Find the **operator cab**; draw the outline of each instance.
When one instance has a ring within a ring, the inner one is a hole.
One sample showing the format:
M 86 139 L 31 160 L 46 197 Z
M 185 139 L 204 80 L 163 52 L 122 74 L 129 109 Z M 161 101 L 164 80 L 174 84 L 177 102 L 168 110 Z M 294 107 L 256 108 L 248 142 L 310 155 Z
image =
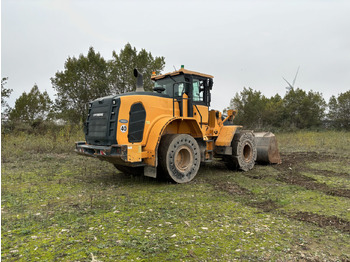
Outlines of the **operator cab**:
M 210 91 L 213 85 L 213 76 L 184 69 L 183 65 L 180 70 L 162 75 L 152 75 L 151 79 L 155 82 L 154 91 L 168 96 L 172 98 L 181 98 L 184 92 L 186 93 L 190 101 L 195 105 L 201 105 L 210 106 L 211 96 Z

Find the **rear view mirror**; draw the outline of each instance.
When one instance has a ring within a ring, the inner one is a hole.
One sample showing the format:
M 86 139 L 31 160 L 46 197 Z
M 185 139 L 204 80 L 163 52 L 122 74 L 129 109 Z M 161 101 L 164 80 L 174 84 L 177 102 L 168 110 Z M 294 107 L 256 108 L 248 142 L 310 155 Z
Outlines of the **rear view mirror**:
M 209 88 L 211 91 L 213 84 L 213 80 L 210 78 L 206 79 L 204 82 L 203 80 L 203 84 L 205 88 Z
M 209 81 L 209 89 L 212 90 L 213 83 L 213 79 L 210 78 Z

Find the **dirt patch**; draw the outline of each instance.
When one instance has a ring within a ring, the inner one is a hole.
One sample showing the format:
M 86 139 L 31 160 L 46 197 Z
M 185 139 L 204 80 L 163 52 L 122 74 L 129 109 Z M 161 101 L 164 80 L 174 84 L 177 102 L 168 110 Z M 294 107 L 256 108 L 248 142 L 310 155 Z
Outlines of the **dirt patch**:
M 243 175 L 249 178 L 254 179 L 263 179 L 267 177 L 269 175 L 267 174 L 262 175 L 260 174 L 252 174 L 248 172 L 244 172 Z
M 308 162 L 323 161 L 336 158 L 335 156 L 329 155 L 324 155 L 313 152 L 309 152 L 305 153 L 295 153 L 283 156 L 283 163 L 280 165 L 275 165 L 274 168 L 281 172 L 277 178 L 277 180 L 290 184 L 301 186 L 307 189 L 320 191 L 326 194 L 334 196 L 345 197 L 350 198 L 350 189 L 337 188 L 331 187 L 324 183 L 318 183 L 315 179 L 302 175 L 301 172 L 313 171 L 312 169 L 307 167 L 305 163 Z
M 270 212 L 278 214 L 282 214 L 287 217 L 290 218 L 305 222 L 312 223 L 320 227 L 324 227 L 329 226 L 337 229 L 343 232 L 348 233 L 350 232 L 350 222 L 335 216 L 330 216 L 330 217 L 307 212 L 287 213 L 283 212 L 279 213 L 280 212 L 276 210 L 280 207 L 278 204 L 270 199 L 263 201 L 258 201 L 254 198 L 254 194 L 247 189 L 235 184 L 229 182 L 227 183 L 222 182 L 222 183 L 213 184 L 216 189 L 222 191 L 228 192 L 229 194 L 242 196 L 246 200 L 245 202 L 248 206 L 256 208 L 261 210 L 264 212 Z M 305 176 L 305 181 L 311 181 L 313 180 Z
M 316 175 L 321 175 L 327 177 L 335 177 L 344 178 L 348 179 L 349 178 L 349 174 L 340 172 L 340 173 L 338 172 L 326 170 L 320 170 L 312 168 L 307 169 L 312 172 L 318 174 Z
M 326 154 L 322 153 L 312 152 L 292 152 L 294 153 L 285 154 L 281 154 L 282 162 L 281 164 L 275 166 L 278 168 L 282 168 L 283 169 L 286 167 L 294 166 L 298 166 L 302 168 L 305 167 L 304 163 L 307 162 L 320 162 L 332 160 L 339 160 L 344 159 L 344 157 L 337 155 Z
M 299 212 L 295 214 L 286 214 L 288 217 L 302 221 L 312 223 L 317 225 L 321 227 L 330 226 L 336 228 L 341 231 L 344 232 L 349 233 L 350 231 L 350 222 L 334 216 L 329 217 L 320 215 L 313 213 L 303 212 Z
M 278 204 L 270 199 L 269 199 L 265 201 L 260 201 L 255 197 L 253 193 L 247 189 L 242 187 L 237 184 L 229 182 L 220 182 L 222 183 L 212 184 L 217 190 L 226 192 L 233 195 L 238 195 L 244 198 L 247 205 L 251 207 L 257 208 L 265 212 L 270 212 L 275 210 L 279 208 Z
M 217 191 L 223 191 L 240 198 L 245 205 L 256 208 L 262 212 L 277 214 L 293 219 L 314 224 L 320 227 L 332 227 L 340 231 L 348 233 L 350 232 L 350 222 L 335 216 L 327 216 L 304 212 L 291 213 L 280 210 L 280 205 L 276 202 L 270 199 L 263 199 L 249 190 L 233 182 L 225 181 L 221 181 L 209 179 L 205 179 L 204 181 L 212 185 Z M 330 155 L 320 154 L 313 152 L 309 152 L 305 153 L 296 153 L 285 155 L 283 157 L 283 164 L 272 166 L 279 171 L 276 179 L 285 183 L 300 186 L 310 190 L 314 190 L 322 192 L 328 195 L 344 197 L 350 198 L 350 190 L 341 188 L 331 187 L 324 183 L 320 183 L 314 178 L 302 175 L 302 172 L 318 172 L 306 165 L 306 163 L 328 161 L 335 159 L 339 160 L 341 157 L 337 157 Z M 257 174 L 246 172 L 244 175 L 252 179 L 265 179 L 266 175 Z M 333 172 L 327 173 L 331 176 Z
M 275 210 L 279 208 L 279 206 L 273 201 L 269 199 L 269 200 L 264 201 L 260 202 L 253 202 L 249 203 L 249 206 L 254 207 L 261 209 L 265 212 L 270 212 Z
M 210 183 L 218 190 L 228 192 L 228 193 L 238 195 L 252 195 L 252 194 L 249 190 L 238 185 L 230 182 L 221 182 L 219 183 L 214 183 L 216 184 Z M 208 180 L 207 182 L 209 182 Z
M 327 185 L 323 183 L 319 183 L 315 181 L 315 179 L 296 173 L 290 172 L 284 172 L 277 177 L 277 180 L 290 184 L 295 185 L 301 186 L 309 190 L 315 190 L 320 191 L 328 195 L 350 198 L 350 190 L 348 189 L 334 188 Z

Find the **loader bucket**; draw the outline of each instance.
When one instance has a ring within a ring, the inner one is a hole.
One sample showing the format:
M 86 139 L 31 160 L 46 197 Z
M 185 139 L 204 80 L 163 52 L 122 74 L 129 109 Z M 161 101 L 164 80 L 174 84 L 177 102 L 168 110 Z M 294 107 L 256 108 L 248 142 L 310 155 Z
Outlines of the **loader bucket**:
M 280 164 L 282 163 L 278 148 L 278 146 L 276 138 L 274 134 L 270 132 L 257 132 L 259 133 L 254 133 L 255 137 L 255 141 L 257 148 L 257 162 L 265 164 Z

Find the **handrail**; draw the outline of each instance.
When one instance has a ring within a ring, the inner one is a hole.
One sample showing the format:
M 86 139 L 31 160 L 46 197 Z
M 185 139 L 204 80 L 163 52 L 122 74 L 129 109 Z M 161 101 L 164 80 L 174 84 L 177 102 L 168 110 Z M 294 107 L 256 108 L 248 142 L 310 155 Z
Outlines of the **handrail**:
M 202 129 L 202 116 L 196 104 L 194 104 L 194 105 L 198 112 L 200 116 L 201 122 L 200 120 L 200 125 Z
M 176 83 L 173 84 L 172 93 L 173 107 L 173 117 L 175 117 L 174 101 L 175 97 L 174 99 L 174 87 Z

